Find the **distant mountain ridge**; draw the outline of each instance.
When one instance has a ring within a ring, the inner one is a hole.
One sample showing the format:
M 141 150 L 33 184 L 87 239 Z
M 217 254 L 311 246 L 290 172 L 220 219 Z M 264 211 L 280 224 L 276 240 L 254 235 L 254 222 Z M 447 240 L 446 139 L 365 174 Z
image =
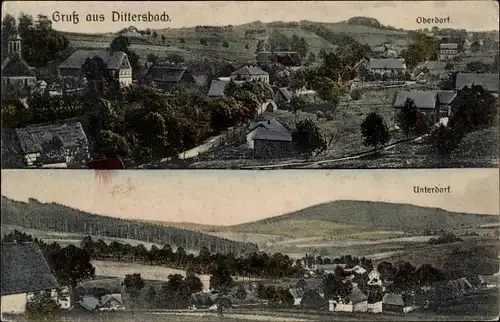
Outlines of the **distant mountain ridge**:
M 344 200 L 340 200 L 312 206 L 294 212 L 249 223 L 241 224 L 233 227 L 239 230 L 258 225 L 274 225 L 293 220 L 310 220 L 339 223 L 345 225 L 352 225 L 369 229 L 377 229 L 396 230 L 405 232 L 420 231 L 427 229 L 455 229 L 466 226 L 475 226 L 486 224 L 497 223 L 500 217 L 493 215 L 460 213 L 447 211 L 443 209 L 396 203 Z
M 1 196 L 1 221 L 3 225 L 10 225 L 39 230 L 107 237 L 127 239 L 134 239 L 162 245 L 168 244 L 175 246 L 192 249 L 200 249 L 203 245 L 214 251 L 240 253 L 258 250 L 257 244 L 239 242 L 194 231 L 175 227 L 166 227 L 161 225 L 94 214 L 66 206 L 54 203 L 41 203 L 32 198 L 27 202 L 17 201 Z
M 422 233 L 426 230 L 448 230 L 485 225 L 496 224 L 500 223 L 500 217 L 495 215 L 461 213 L 448 211 L 444 209 L 397 203 L 344 200 L 339 200 L 316 205 L 285 214 L 257 221 L 230 226 L 216 226 L 190 223 L 154 222 L 158 224 L 205 232 L 228 232 L 255 233 L 283 235 L 296 238 L 303 237 L 310 237 L 322 235 L 342 235 L 354 233 L 374 231 L 396 231 Z

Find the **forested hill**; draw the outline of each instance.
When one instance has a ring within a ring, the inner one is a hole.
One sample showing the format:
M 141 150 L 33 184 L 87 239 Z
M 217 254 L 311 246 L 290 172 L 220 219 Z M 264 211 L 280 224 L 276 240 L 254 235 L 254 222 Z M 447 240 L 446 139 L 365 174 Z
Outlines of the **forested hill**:
M 1 202 L 1 222 L 5 225 L 14 225 L 37 230 L 80 234 L 84 235 L 132 239 L 163 245 L 167 244 L 184 248 L 197 250 L 204 246 L 208 247 L 211 251 L 216 252 L 239 254 L 259 250 L 256 244 L 239 242 L 213 236 L 198 232 L 178 228 L 161 226 L 155 224 L 98 215 L 89 213 L 63 205 L 52 203 L 41 203 L 33 199 L 26 203 L 12 200 L 2 195 Z
M 467 227 L 475 227 L 486 224 L 498 223 L 500 217 L 495 215 L 472 214 L 451 212 L 443 209 L 404 204 L 364 201 L 342 200 L 315 205 L 301 210 L 255 222 L 239 225 L 231 228 L 237 231 L 245 231 L 260 232 L 262 227 L 266 227 L 268 232 L 270 227 L 285 227 L 288 222 L 303 222 L 306 227 L 308 221 L 327 224 L 332 222 L 370 230 L 375 229 L 396 230 L 406 232 L 422 233 L 426 230 L 443 229 L 447 231 Z

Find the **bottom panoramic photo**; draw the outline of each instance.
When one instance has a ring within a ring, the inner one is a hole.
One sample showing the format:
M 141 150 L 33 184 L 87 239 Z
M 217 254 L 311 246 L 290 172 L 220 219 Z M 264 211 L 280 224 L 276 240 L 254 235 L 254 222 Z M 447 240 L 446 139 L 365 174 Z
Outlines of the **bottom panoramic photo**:
M 474 170 L 327 171 L 122 171 L 2 170 L 1 225 L 1 305 L 2 321 L 221 321 L 447 321 L 496 320 L 499 314 L 499 192 L 498 171 L 494 169 Z

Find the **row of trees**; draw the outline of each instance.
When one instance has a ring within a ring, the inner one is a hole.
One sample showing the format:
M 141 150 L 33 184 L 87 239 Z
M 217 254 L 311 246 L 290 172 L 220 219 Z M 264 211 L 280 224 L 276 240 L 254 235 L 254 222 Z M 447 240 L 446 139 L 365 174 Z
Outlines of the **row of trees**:
M 112 258 L 116 260 L 131 260 L 144 263 L 151 265 L 165 265 L 181 269 L 191 269 L 195 272 L 201 274 L 213 274 L 221 267 L 219 263 L 225 263 L 227 268 L 232 276 L 265 277 L 289 277 L 298 276 L 303 272 L 303 268 L 287 256 L 280 253 L 269 255 L 264 252 L 252 252 L 243 256 L 236 256 L 232 253 L 223 254 L 221 253 L 212 253 L 207 247 L 202 246 L 198 255 L 189 254 L 182 247 L 178 247 L 175 251 L 170 245 L 166 245 L 160 249 L 154 245 L 149 251 L 141 244 L 134 246 L 119 243 L 114 241 L 108 245 L 103 241 L 99 240 L 95 242 L 88 236 L 83 239 L 81 246 L 92 258 L 98 258 L 105 259 Z

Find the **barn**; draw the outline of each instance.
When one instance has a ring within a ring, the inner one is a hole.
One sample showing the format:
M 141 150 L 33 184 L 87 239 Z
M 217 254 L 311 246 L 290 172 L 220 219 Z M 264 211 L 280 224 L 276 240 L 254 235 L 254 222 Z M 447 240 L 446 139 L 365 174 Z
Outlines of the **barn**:
M 56 297 L 60 287 L 55 277 L 51 272 L 50 268 L 41 251 L 37 244 L 33 243 L 2 243 L 1 248 L 1 314 L 21 314 L 25 312 L 27 303 L 37 294 L 45 292 L 50 292 L 53 297 Z

